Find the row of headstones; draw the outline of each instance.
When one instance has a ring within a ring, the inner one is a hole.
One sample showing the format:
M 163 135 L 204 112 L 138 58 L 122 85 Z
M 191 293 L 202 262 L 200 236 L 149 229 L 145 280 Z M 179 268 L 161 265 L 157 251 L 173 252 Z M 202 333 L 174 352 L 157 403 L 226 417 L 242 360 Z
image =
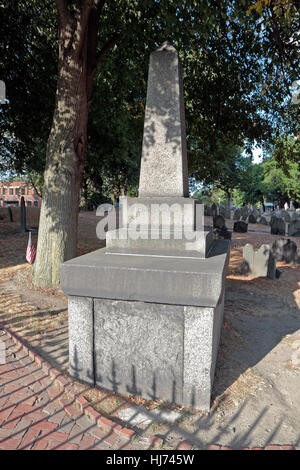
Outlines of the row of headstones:
M 204 215 L 207 216 L 212 216 L 213 218 L 217 216 L 218 215 L 220 215 L 224 217 L 224 219 L 231 219 L 231 212 L 229 207 L 226 207 L 222 205 L 218 206 L 218 205 L 214 203 L 210 206 L 204 205 Z
M 272 247 L 264 243 L 256 252 L 251 244 L 246 244 L 243 250 L 243 262 L 241 270 L 243 274 L 251 273 L 257 276 L 271 279 L 280 278 L 281 271 L 276 268 L 276 261 L 283 261 L 286 263 L 290 264 L 300 265 L 300 253 L 297 249 L 296 243 L 289 239 L 285 239 L 281 238 L 273 243 Z
M 286 220 L 283 218 L 272 216 L 271 219 L 270 223 L 271 229 L 271 234 L 276 235 L 285 235 L 286 233 Z M 287 231 L 289 236 L 300 237 L 300 218 L 295 218 L 297 219 L 291 220 L 288 224 Z
M 272 217 L 270 222 L 271 232 L 272 235 L 286 235 L 286 223 L 284 219 L 275 217 Z M 288 236 L 300 237 L 300 218 L 292 221 L 288 225 L 287 230 Z M 240 233 L 246 233 L 248 230 L 248 223 L 241 220 L 234 223 L 233 231 Z
M 27 232 L 28 231 L 26 227 L 26 209 L 24 197 L 22 195 L 21 199 L 20 212 L 20 225 L 21 233 L 23 234 Z M 8 216 L 9 222 L 14 222 L 13 217 L 13 215 L 11 207 L 9 207 L 7 208 L 8 212 Z
M 289 236 L 300 236 L 300 212 L 294 212 L 292 218 L 289 213 L 286 213 L 284 217 L 282 213 L 280 214 L 274 213 L 271 217 L 270 224 L 267 220 L 263 215 L 258 218 L 252 211 L 247 218 L 245 214 L 240 221 L 240 213 L 234 214 L 234 220 L 237 220 L 234 224 L 234 232 L 247 232 L 248 224 L 245 222 L 248 218 L 248 222 L 253 224 L 257 223 L 265 225 L 270 225 L 271 229 L 271 234 L 276 235 L 286 235 L 286 224 L 288 224 L 288 228 L 287 231 Z

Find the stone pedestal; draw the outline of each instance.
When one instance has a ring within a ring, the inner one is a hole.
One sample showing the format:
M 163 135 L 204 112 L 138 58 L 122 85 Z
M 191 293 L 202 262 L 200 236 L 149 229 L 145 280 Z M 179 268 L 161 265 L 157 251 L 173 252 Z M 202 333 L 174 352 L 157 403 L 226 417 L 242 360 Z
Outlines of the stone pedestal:
M 228 260 L 228 240 L 215 241 L 210 257 L 203 259 L 191 259 L 109 255 L 102 249 L 64 263 L 61 267 L 61 286 L 69 298 L 70 376 L 86 383 L 119 393 L 139 395 L 149 399 L 160 399 L 206 410 L 210 409 L 210 400 L 221 328 L 223 321 L 224 285 Z

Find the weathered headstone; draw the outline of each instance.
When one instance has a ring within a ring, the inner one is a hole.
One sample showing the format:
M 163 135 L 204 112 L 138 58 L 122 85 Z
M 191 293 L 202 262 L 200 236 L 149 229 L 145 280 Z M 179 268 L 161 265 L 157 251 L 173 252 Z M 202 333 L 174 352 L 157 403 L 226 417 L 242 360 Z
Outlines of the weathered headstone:
M 272 248 L 272 252 L 278 261 L 283 261 L 287 263 L 292 263 L 296 260 L 297 256 L 297 247 L 296 243 L 289 239 L 280 238 L 273 243 Z
M 224 217 L 221 215 L 217 215 L 213 220 L 214 231 L 214 235 L 215 239 L 226 239 L 230 240 L 232 235 L 231 233 L 226 226 Z
M 239 209 L 237 209 L 234 211 L 233 220 L 237 220 L 236 221 L 240 220 L 242 213 L 241 215 L 241 210 Z
M 206 205 L 204 207 L 204 215 L 207 216 L 211 216 L 211 207 Z
M 255 213 L 250 213 L 250 214 L 248 218 L 248 222 L 252 224 L 256 224 L 257 222 L 257 217 L 253 214 Z
M 11 207 L 8 207 L 8 214 L 9 222 L 13 222 L 13 216 Z
M 21 198 L 20 215 L 20 220 L 21 228 L 20 226 L 21 232 L 22 234 L 26 233 L 26 210 L 25 203 L 23 195 Z
M 243 250 L 243 260 L 248 263 L 249 269 L 251 273 L 260 277 L 265 277 L 271 279 L 275 279 L 276 275 L 276 257 L 272 253 L 270 246 L 266 244 L 261 245 L 261 247 L 256 252 L 251 244 L 247 244 Z
M 236 221 L 234 224 L 234 226 L 233 231 L 239 233 L 246 233 L 248 230 L 248 224 L 244 221 Z
M 140 395 L 146 398 L 165 400 L 206 410 L 209 409 L 220 334 L 223 321 L 225 281 L 229 252 L 228 240 L 213 240 L 212 230 L 201 226 L 202 217 L 197 209 L 204 207 L 187 197 L 188 182 L 186 156 L 182 73 L 177 51 L 168 44 L 163 44 L 150 58 L 139 194 L 139 198 L 122 198 L 122 228 L 107 231 L 105 248 L 69 261 L 61 265 L 61 286 L 69 298 L 70 375 L 80 380 L 119 393 Z M 178 210 L 187 206 L 189 210 L 184 223 L 171 218 L 168 227 L 176 235 L 182 227 L 196 239 L 187 244 L 185 239 L 165 239 L 159 218 L 151 221 L 149 230 L 147 215 L 154 205 L 161 205 L 166 210 L 175 204 Z M 133 238 L 128 235 L 138 227 L 142 227 L 140 233 L 144 236 L 154 231 L 156 238 Z
M 271 229 L 271 234 L 276 235 L 285 235 L 285 229 L 286 231 L 285 223 L 284 219 L 274 216 L 272 216 L 271 219 L 270 223 Z
M 214 202 L 211 206 L 211 215 L 213 218 L 217 216 L 218 214 L 218 207 Z
M 289 236 L 300 237 L 300 219 L 296 219 L 290 222 L 288 226 L 288 234 Z
M 268 226 L 269 224 L 266 218 L 267 217 L 261 216 L 258 220 L 258 224 L 264 225 Z
M 249 215 L 249 210 L 247 206 L 242 206 L 240 210 L 241 210 L 241 215 L 244 221 L 245 220 L 246 220 Z

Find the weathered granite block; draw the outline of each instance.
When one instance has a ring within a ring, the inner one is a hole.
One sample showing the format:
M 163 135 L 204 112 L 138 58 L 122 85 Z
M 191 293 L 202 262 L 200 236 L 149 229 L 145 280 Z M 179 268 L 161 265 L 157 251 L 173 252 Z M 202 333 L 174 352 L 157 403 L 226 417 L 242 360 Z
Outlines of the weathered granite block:
M 180 306 L 138 302 L 130 302 L 95 299 L 95 359 L 96 385 L 115 392 L 137 395 L 154 400 L 158 398 L 172 402 L 182 402 L 183 394 L 183 382 L 182 377 L 183 365 L 184 307 Z
M 69 333 L 69 370 L 71 377 L 94 386 L 94 365 L 93 352 L 94 348 L 93 339 L 94 335 L 93 316 L 93 300 L 87 297 L 68 296 L 68 311 Z
M 224 295 L 222 294 L 219 304 L 214 308 L 204 308 L 186 307 L 185 312 L 184 358 L 183 391 L 183 404 L 205 410 L 210 410 L 210 405 L 212 388 L 215 371 L 220 335 L 223 321 L 224 303 Z
M 69 297 L 70 332 L 71 376 L 78 380 L 118 393 L 138 395 L 153 400 L 158 399 L 191 406 L 205 410 L 209 409 L 224 309 L 224 290 L 216 308 L 160 304 L 78 297 Z

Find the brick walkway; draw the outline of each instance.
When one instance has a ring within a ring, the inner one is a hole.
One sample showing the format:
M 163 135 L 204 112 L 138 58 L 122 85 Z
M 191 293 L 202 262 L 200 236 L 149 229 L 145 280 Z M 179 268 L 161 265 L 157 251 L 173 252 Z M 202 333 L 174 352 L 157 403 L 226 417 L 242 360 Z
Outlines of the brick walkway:
M 47 450 L 88 450 L 133 449 L 129 443 L 112 433 L 105 433 L 69 402 L 68 414 L 58 401 L 65 397 L 53 385 L 52 381 L 22 350 L 18 349 L 5 332 L 0 330 L 0 340 L 6 344 L 6 364 L 0 366 L 0 449 L 5 450 Z

